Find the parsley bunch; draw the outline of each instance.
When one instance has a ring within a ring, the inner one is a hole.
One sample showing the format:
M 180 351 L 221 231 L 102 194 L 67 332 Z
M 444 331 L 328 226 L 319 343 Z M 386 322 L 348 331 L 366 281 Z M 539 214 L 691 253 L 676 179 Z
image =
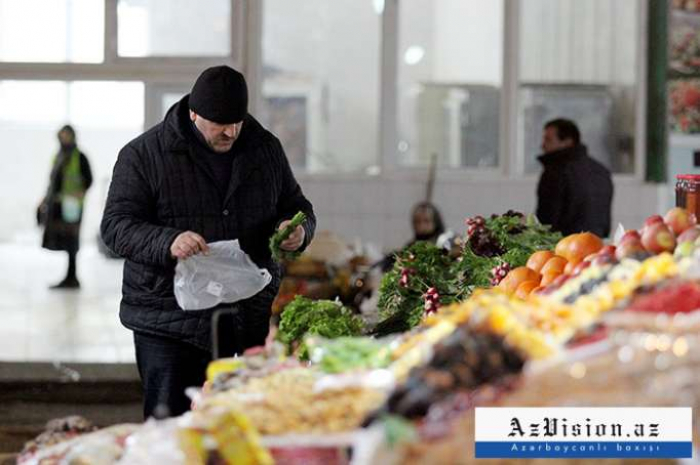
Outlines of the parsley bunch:
M 287 226 L 281 230 L 279 230 L 272 235 L 270 239 L 269 246 L 272 257 L 275 261 L 279 261 L 283 259 L 288 260 L 294 260 L 301 254 L 297 251 L 285 251 L 280 248 L 282 242 L 283 242 L 296 230 L 297 226 L 301 225 L 306 218 L 306 216 L 302 211 L 296 213 Z
M 340 303 L 327 300 L 320 300 L 316 301 L 297 295 L 284 309 L 281 316 L 277 337 L 291 351 L 295 343 L 302 342 L 305 334 L 313 334 L 331 339 L 343 336 L 354 336 L 362 334 L 364 326 L 362 319 Z

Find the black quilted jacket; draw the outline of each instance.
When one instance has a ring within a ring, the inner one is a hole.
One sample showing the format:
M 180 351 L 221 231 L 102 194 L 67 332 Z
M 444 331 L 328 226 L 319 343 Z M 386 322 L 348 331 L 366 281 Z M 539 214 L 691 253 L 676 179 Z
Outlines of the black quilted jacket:
M 311 204 L 305 197 L 294 177 L 279 140 L 249 115 L 245 119 L 241 133 L 234 145 L 235 154 L 229 190 L 224 197 L 218 189 L 206 161 L 196 156 L 188 112 L 188 95 L 169 110 L 163 122 L 127 144 L 120 152 L 115 166 L 101 227 L 101 232 L 106 245 L 117 254 L 125 258 L 120 316 L 122 323 L 132 330 L 174 338 L 188 342 L 206 350 L 210 350 L 210 327 L 212 310 L 186 312 L 179 308 L 174 297 L 173 284 L 175 261 L 170 254 L 170 246 L 179 233 L 190 230 L 202 235 L 209 242 L 239 238 L 242 247 L 259 266 L 268 268 L 273 276 L 273 282 L 257 295 L 240 304 L 245 330 L 260 334 L 267 333 L 271 302 L 278 291 L 280 275 L 279 266 L 271 260 L 267 243 L 280 221 L 291 218 L 298 210 L 304 211 L 308 217 L 304 225 L 306 234 L 305 247 L 313 236 L 316 221 Z

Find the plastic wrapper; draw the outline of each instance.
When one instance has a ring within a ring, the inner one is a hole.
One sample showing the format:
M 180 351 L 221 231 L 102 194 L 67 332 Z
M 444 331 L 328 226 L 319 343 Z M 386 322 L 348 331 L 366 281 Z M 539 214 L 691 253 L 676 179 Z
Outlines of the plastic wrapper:
M 78 436 L 95 431 L 97 427 L 93 425 L 90 421 L 80 416 L 70 416 L 66 417 L 53 419 L 46 423 L 45 431 L 34 439 L 26 443 L 24 448 L 20 456 L 20 461 L 25 457 L 32 457 L 38 450 L 52 446 L 62 442 L 70 440 Z
M 103 465 L 116 463 L 124 453 L 128 437 L 140 428 L 140 425 L 130 424 L 120 424 L 74 438 L 40 450 L 31 455 L 24 455 L 19 458 L 17 463 L 21 465 Z
M 618 223 L 618 225 L 615 231 L 613 238 L 613 244 L 618 245 L 619 245 L 622 238 L 626 231 L 624 227 L 621 223 Z
M 185 310 L 201 310 L 211 308 L 222 303 L 232 303 L 249 298 L 258 293 L 270 283 L 271 276 L 267 269 L 260 269 L 240 247 L 238 240 L 216 242 L 209 244 L 209 253 L 195 255 L 185 260 L 179 260 L 175 270 L 174 285 L 174 293 L 179 306 Z
M 192 412 L 179 417 L 163 421 L 149 420 L 140 431 L 128 438 L 127 449 L 117 465 L 150 465 L 157 464 L 180 465 L 230 464 L 247 465 L 264 465 L 273 464 L 270 456 L 260 444 L 259 436 L 245 416 L 236 412 L 213 408 L 203 412 Z
M 388 368 L 392 360 L 391 343 L 396 339 L 395 337 L 379 339 L 368 337 L 342 337 L 334 339 L 328 339 L 317 336 L 306 336 L 305 342 L 310 354 L 310 358 L 313 363 L 318 364 L 322 371 L 329 373 L 344 373 L 350 371 L 357 371 Z

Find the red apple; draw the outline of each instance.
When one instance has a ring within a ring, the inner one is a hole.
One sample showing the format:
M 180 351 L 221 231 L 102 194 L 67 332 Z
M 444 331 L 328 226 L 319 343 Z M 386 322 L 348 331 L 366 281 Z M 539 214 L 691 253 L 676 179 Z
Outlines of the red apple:
M 617 261 L 614 254 L 599 254 L 591 263 L 591 265 L 597 266 L 601 266 L 606 264 L 615 263 Z
M 695 215 L 689 213 L 686 209 L 678 207 L 674 207 L 665 214 L 664 221 L 675 235 L 679 235 L 686 230 L 696 225 L 696 220 Z
M 657 223 L 663 223 L 664 219 L 659 215 L 651 215 L 645 220 L 644 227 L 647 227 Z
M 636 230 L 627 230 L 623 235 L 620 240 L 619 244 L 621 244 L 625 242 L 633 239 L 637 241 L 641 241 L 641 237 L 640 233 Z
M 664 218 L 659 215 L 652 215 L 646 219 L 644 224 L 643 226 L 639 231 L 640 235 L 643 236 L 645 231 L 651 226 L 658 223 L 663 223 L 663 219 Z
M 676 243 L 675 236 L 664 223 L 654 223 L 651 225 L 646 227 L 644 232 L 642 235 L 642 244 L 647 251 L 655 254 L 659 254 L 665 252 L 671 252 L 674 250 Z
M 631 258 L 636 255 L 646 253 L 646 251 L 644 248 L 640 239 L 636 240 L 631 238 L 625 242 L 620 244 L 617 248 L 615 252 L 615 257 L 617 260 L 621 260 L 624 258 Z
M 612 245 L 607 245 L 602 248 L 598 253 L 600 255 L 604 255 L 615 256 L 616 246 Z

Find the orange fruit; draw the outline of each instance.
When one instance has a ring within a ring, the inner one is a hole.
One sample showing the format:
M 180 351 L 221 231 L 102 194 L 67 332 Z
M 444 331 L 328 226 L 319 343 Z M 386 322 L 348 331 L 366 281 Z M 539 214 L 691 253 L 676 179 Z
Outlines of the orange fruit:
M 507 275 L 506 278 L 503 278 L 498 285 L 498 288 L 502 289 L 507 295 L 511 295 L 516 291 L 517 287 L 512 279 L 508 279 Z
M 531 269 L 539 273 L 544 265 L 548 260 L 554 256 L 554 252 L 546 250 L 544 251 L 538 251 L 532 254 L 529 258 L 527 262 L 526 267 Z
M 552 272 L 557 272 L 557 274 L 563 274 L 568 262 L 566 259 L 560 256 L 554 256 L 548 260 L 542 268 L 541 271 L 542 275 Z
M 568 253 L 569 245 L 575 238 L 579 234 L 573 234 L 568 236 L 567 236 L 559 241 L 556 245 L 554 253 L 559 256 L 565 257 Z
M 540 274 L 526 267 L 522 266 L 523 267 L 518 267 L 510 271 L 506 277 L 499 283 L 499 287 L 505 291 L 508 295 L 512 295 L 517 289 L 520 284 L 527 281 L 534 281 L 539 283 L 541 276 Z
M 533 289 L 530 293 L 531 294 L 537 294 L 545 288 L 546 287 L 541 285 Z M 544 278 L 543 279 L 544 281 Z
M 568 246 L 567 254 L 563 256 L 568 260 L 577 264 L 584 260 L 584 258 L 601 250 L 604 245 L 603 241 L 596 235 L 590 232 L 586 232 L 577 235 Z
M 563 274 L 569 275 L 573 273 L 573 271 L 576 266 L 576 264 L 572 262 L 567 262 L 567 264 L 565 268 L 564 269 Z
M 514 269 L 507 274 L 519 284 L 526 281 L 534 281 L 539 282 L 541 278 L 540 273 L 533 270 L 525 266 L 521 266 Z
M 550 284 L 560 276 L 562 274 L 556 271 L 551 271 L 547 273 L 544 273 L 541 281 L 540 284 L 543 287 L 547 286 Z
M 519 299 L 526 300 L 529 295 L 535 288 L 539 287 L 539 283 L 536 281 L 523 281 L 517 288 L 514 295 Z

